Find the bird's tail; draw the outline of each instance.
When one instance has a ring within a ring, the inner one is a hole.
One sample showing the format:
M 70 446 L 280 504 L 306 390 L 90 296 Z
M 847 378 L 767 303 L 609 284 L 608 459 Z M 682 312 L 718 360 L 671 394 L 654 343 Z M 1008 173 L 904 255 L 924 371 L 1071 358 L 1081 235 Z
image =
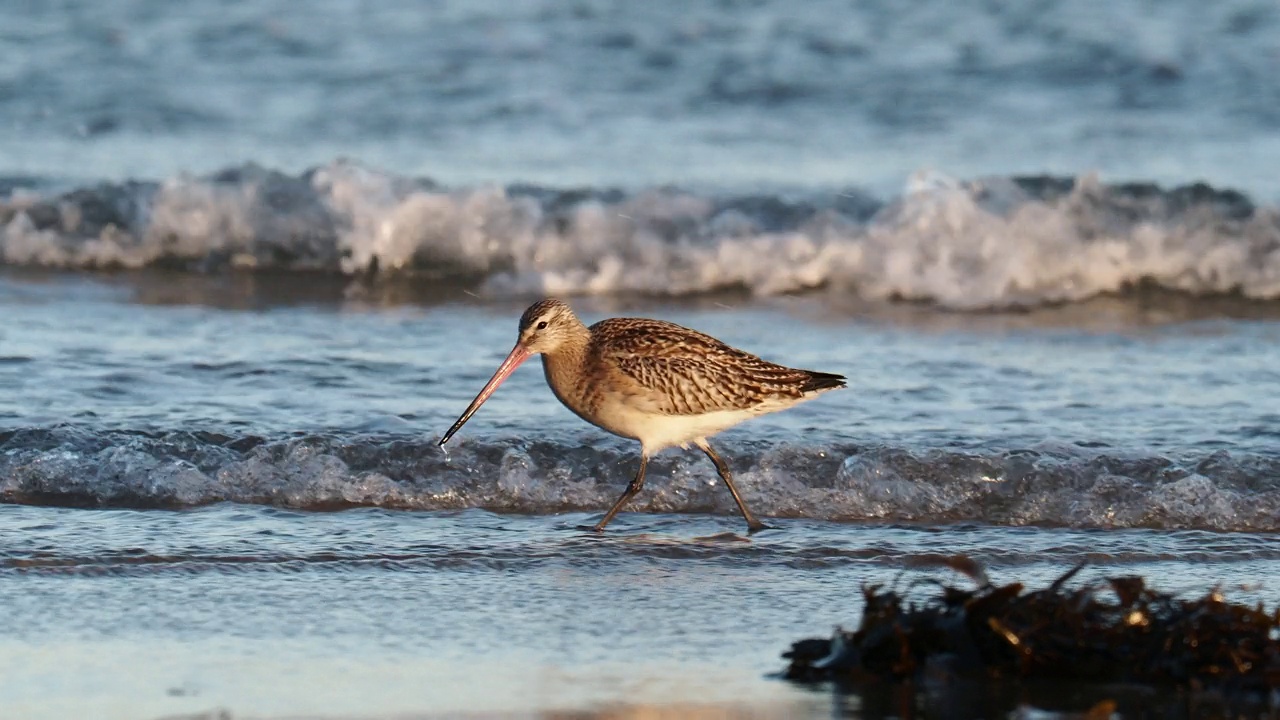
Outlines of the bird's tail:
M 801 388 L 802 392 L 813 392 L 831 389 L 846 387 L 846 379 L 843 375 L 812 371 L 805 371 L 808 376 L 806 381 Z

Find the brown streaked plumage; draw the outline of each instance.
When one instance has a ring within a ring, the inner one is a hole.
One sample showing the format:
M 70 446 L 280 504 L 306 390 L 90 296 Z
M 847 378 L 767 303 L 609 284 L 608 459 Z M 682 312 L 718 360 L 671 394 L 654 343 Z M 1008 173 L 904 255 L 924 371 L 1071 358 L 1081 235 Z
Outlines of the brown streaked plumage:
M 563 301 L 548 298 L 530 306 L 520 320 L 518 342 L 487 384 L 439 442 L 442 446 L 461 428 L 515 368 L 534 354 L 542 354 L 546 379 L 556 397 L 579 417 L 613 434 L 638 440 L 642 447 L 640 467 L 635 478 L 594 529 L 600 532 L 642 487 L 648 458 L 665 447 L 695 445 L 711 458 L 753 533 L 765 527 L 748 509 L 735 486 L 728 468 L 706 439 L 747 419 L 787 408 L 845 384 L 844 376 L 781 366 L 732 347 L 708 335 L 669 322 L 636 318 L 607 319 L 587 328 Z

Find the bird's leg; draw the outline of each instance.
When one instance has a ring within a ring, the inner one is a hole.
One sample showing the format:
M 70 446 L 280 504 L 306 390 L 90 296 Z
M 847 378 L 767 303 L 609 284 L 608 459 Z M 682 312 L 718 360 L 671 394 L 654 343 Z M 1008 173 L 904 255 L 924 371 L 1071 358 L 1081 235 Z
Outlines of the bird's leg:
M 706 439 L 694 441 L 696 445 L 708 456 L 715 465 L 720 476 L 726 484 L 748 525 L 749 532 L 752 533 L 769 528 L 761 522 L 750 512 L 733 482 L 730 471 L 727 465 L 712 448 Z
M 624 491 L 620 497 L 602 519 L 592 529 L 596 532 L 602 532 L 606 526 L 622 508 L 628 502 L 642 489 L 648 460 L 647 455 L 642 453 L 637 474 Z

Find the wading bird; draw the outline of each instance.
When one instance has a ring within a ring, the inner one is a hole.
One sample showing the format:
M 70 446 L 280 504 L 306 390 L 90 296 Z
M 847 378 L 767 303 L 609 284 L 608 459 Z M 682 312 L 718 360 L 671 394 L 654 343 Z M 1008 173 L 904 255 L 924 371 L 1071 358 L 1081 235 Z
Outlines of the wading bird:
M 694 444 L 711 459 L 753 533 L 766 527 L 750 512 L 734 484 L 728 466 L 711 447 L 707 438 L 756 416 L 786 409 L 828 390 L 845 387 L 844 376 L 779 366 L 701 333 L 669 322 L 637 318 L 612 318 L 586 327 L 563 301 L 548 298 L 530 306 L 521 317 L 516 345 L 466 410 L 439 441 L 443 447 L 516 368 L 534 354 L 542 354 L 546 379 L 556 397 L 576 415 L 608 432 L 641 442 L 639 471 L 616 502 L 593 529 L 599 533 L 643 487 L 648 459 L 664 448 Z

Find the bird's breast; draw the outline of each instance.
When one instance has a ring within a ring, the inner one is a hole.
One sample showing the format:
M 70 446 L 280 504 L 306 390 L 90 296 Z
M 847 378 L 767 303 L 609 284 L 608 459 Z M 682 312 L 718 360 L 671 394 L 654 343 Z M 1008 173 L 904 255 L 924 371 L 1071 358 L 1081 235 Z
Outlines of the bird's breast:
M 645 413 L 643 398 L 635 397 L 633 390 L 621 384 L 603 368 L 594 368 L 570 358 L 543 356 L 544 372 L 549 386 L 558 400 L 580 418 L 615 435 L 637 439 L 637 423 Z
M 576 414 L 590 422 L 594 422 L 591 416 L 599 403 L 598 383 L 593 383 L 589 373 L 585 371 L 579 359 L 545 355 L 542 359 L 546 380 L 553 393 L 560 402 Z

